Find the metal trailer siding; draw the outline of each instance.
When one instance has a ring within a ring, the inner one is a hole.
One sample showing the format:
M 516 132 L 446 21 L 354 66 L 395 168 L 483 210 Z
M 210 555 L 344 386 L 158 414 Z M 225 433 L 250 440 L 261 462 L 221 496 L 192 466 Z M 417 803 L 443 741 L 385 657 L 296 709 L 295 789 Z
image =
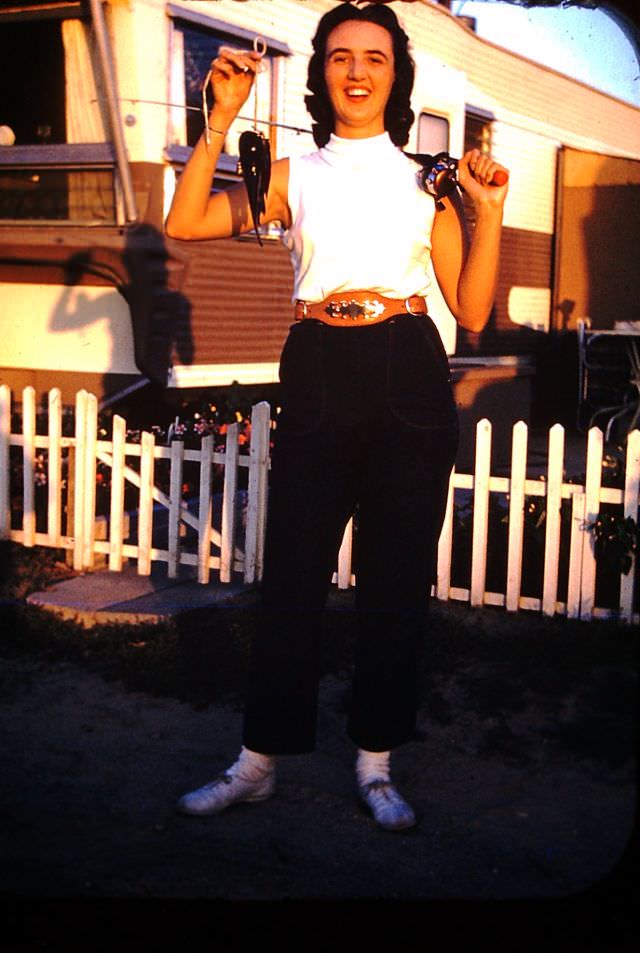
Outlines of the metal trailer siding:
M 288 252 L 280 242 L 266 242 L 261 249 L 252 241 L 218 240 L 214 242 L 189 243 L 188 250 L 189 265 L 180 292 L 190 303 L 190 342 L 186 339 L 176 341 L 176 359 L 181 348 L 192 354 L 190 363 L 194 365 L 235 365 L 277 362 L 288 327 L 293 322 L 292 293 L 292 273 Z M 169 250 L 181 243 L 168 241 Z

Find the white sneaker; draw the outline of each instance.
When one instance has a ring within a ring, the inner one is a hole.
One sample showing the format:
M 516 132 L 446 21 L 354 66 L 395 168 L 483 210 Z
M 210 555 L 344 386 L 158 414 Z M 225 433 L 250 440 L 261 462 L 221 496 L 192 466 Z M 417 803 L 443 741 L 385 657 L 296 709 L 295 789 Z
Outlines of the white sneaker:
M 409 828 L 415 825 L 416 821 L 414 812 L 411 807 L 398 792 L 389 779 L 378 778 L 359 786 L 359 795 L 371 812 L 375 820 L 383 829 L 396 831 Z
M 200 788 L 186 794 L 179 799 L 176 806 L 179 812 L 191 815 L 208 815 L 218 813 L 234 803 L 255 802 L 266 800 L 273 794 L 275 787 L 275 771 L 262 772 L 257 778 L 249 778 L 243 775 L 241 766 L 236 762 L 216 779 Z

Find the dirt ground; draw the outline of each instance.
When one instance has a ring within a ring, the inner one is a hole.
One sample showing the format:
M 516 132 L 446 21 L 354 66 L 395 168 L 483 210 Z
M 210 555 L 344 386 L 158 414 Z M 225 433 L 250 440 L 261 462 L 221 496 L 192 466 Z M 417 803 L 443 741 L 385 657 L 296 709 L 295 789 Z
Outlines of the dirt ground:
M 312 755 L 279 759 L 277 795 L 260 805 L 241 805 L 213 818 L 189 818 L 174 813 L 175 798 L 223 770 L 239 749 L 241 715 L 236 706 L 211 705 L 199 708 L 172 698 L 132 691 L 71 660 L 16 657 L 0 660 L 2 738 L 0 804 L 3 829 L 0 892 L 14 914 L 25 918 L 33 903 L 55 903 L 58 914 L 71 902 L 127 901 L 179 902 L 194 901 L 326 901 L 401 901 L 432 907 L 488 909 L 534 909 L 534 919 L 579 908 L 582 927 L 594 917 L 611 939 L 606 951 L 622 948 L 635 890 L 629 870 L 636 867 L 635 815 L 637 796 L 633 742 L 635 705 L 611 711 L 611 701 L 598 701 L 598 684 L 617 685 L 628 694 L 628 673 L 603 661 L 586 684 L 554 701 L 542 697 L 528 704 L 482 708 L 478 685 L 491 694 L 492 661 L 468 658 L 433 679 L 416 738 L 394 756 L 397 785 L 416 807 L 418 828 L 404 833 L 380 832 L 355 801 L 353 779 L 354 748 L 343 732 L 349 683 L 336 674 L 322 680 L 318 750 Z M 603 736 L 595 748 L 584 741 L 594 730 Z

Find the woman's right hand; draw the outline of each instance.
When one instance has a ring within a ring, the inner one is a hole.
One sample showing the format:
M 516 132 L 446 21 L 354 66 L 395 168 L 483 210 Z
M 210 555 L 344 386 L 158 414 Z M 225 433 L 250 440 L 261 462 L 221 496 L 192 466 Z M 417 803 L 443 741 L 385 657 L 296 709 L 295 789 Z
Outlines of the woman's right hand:
M 218 113 L 223 113 L 232 118 L 236 116 L 248 97 L 256 75 L 260 68 L 261 54 L 255 51 L 243 50 L 234 50 L 228 47 L 221 47 L 216 58 L 212 61 L 209 77 L 214 99 L 214 107 Z

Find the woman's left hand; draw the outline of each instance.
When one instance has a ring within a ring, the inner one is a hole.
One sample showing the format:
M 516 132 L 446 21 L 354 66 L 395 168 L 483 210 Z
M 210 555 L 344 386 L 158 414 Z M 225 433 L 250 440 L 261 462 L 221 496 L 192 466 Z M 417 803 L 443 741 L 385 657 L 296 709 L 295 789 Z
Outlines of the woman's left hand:
M 458 180 L 460 185 L 469 196 L 474 203 L 482 204 L 503 205 L 508 189 L 508 169 L 494 161 L 489 155 L 482 153 L 476 148 L 467 152 L 458 162 Z M 507 177 L 503 185 L 493 184 L 494 175 L 499 172 L 505 173 Z

